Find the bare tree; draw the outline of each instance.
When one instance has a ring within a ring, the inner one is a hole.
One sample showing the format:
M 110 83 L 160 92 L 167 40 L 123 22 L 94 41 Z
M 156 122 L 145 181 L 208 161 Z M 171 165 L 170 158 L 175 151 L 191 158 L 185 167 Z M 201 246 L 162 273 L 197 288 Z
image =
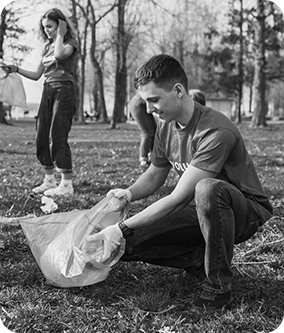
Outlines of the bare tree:
M 116 65 L 115 88 L 115 98 L 113 114 L 111 124 L 111 129 L 115 129 L 118 122 L 126 122 L 126 117 L 124 113 L 127 96 L 127 53 L 129 44 L 132 38 L 130 34 L 125 31 L 125 8 L 128 0 L 118 0 L 118 24 L 117 31 L 116 54 Z
M 16 13 L 16 11 L 13 7 L 11 3 L 4 8 L 1 13 L 0 30 L 0 58 L 2 62 L 4 58 L 4 49 L 7 50 L 4 46 L 6 37 L 10 40 L 15 40 L 10 43 L 10 48 L 15 49 L 24 53 L 30 49 L 29 47 L 19 42 L 20 35 L 26 31 L 20 27 L 18 23 L 18 19 Z M 5 109 L 2 102 L 0 102 L 0 123 L 8 125 L 5 115 Z M 21 63 L 22 58 L 18 58 L 18 63 Z
M 96 32 L 97 24 L 117 6 L 116 1 L 112 4 L 110 6 L 97 20 L 96 17 L 96 12 L 93 5 L 92 1 L 88 0 L 88 4 L 90 13 L 89 18 L 89 22 L 91 29 L 91 39 L 90 56 L 91 62 L 93 66 L 95 74 L 96 85 L 98 93 L 98 100 L 99 110 L 97 110 L 99 114 L 99 120 L 101 121 L 108 122 L 104 90 L 103 76 L 103 72 L 96 54 L 97 39 Z
M 0 59 L 3 60 L 3 56 L 4 52 L 3 48 L 5 35 L 6 34 L 7 24 L 6 19 L 8 12 L 6 9 L 7 8 L 4 8 L 1 13 L 0 32 Z M 5 124 L 7 125 L 8 123 L 5 117 L 5 112 L 4 107 L 2 102 L 0 102 L 0 122 L 1 124 Z
M 266 119 L 267 106 L 266 101 L 266 67 L 267 63 L 266 59 L 265 36 L 265 25 L 266 21 L 265 8 L 265 0 L 257 0 L 257 13 L 255 27 L 255 64 L 254 87 L 254 110 L 251 125 L 252 127 L 263 126 L 267 126 Z
M 263 126 L 267 126 L 266 120 L 266 116 L 268 109 L 267 104 L 268 87 L 269 89 L 268 81 L 273 82 L 271 81 L 283 80 L 284 75 L 283 66 L 284 59 L 280 52 L 283 50 L 283 36 L 284 30 L 283 15 L 278 8 L 273 2 L 265 0 L 258 0 L 256 16 L 254 16 L 255 22 L 255 63 L 254 86 L 254 111 L 251 124 L 252 127 Z
M 79 53 L 78 79 L 77 88 L 78 93 L 77 114 L 77 119 L 79 123 L 84 123 L 84 106 L 85 84 L 85 70 L 86 66 L 87 46 L 87 37 L 89 22 L 88 18 L 89 12 L 89 6 L 83 6 L 75 0 L 71 0 L 72 2 L 72 17 L 71 19 L 76 29 L 77 38 L 79 45 L 78 53 Z M 79 25 L 79 22 L 82 22 L 82 18 L 84 19 L 83 24 Z
M 237 104 L 238 108 L 237 117 L 237 122 L 240 123 L 242 118 L 241 115 L 241 108 L 243 96 L 243 84 L 244 80 L 243 65 L 244 44 L 243 31 L 243 0 L 239 0 L 240 4 L 240 12 L 239 23 L 239 41 L 240 47 L 238 63 L 238 100 Z

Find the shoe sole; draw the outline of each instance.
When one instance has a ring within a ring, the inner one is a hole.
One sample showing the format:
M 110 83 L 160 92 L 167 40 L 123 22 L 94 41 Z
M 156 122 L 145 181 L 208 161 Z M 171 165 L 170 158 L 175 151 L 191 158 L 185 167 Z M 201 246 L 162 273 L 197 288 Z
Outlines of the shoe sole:
M 75 195 L 73 194 L 75 193 L 70 194 L 72 193 L 60 194 L 55 194 L 49 195 L 51 194 L 46 194 L 44 193 L 45 196 L 50 197 L 67 197 Z
M 52 187 L 44 190 L 34 191 L 34 189 L 32 189 L 32 193 L 38 194 L 43 193 L 48 190 L 51 189 L 56 188 L 56 186 L 54 187 Z
M 227 310 L 231 307 L 233 300 L 232 296 L 231 298 L 228 303 L 227 303 L 220 308 L 210 307 L 210 306 L 206 308 L 204 305 L 204 307 L 200 307 L 193 305 L 191 309 L 193 311 L 191 312 L 200 313 L 207 313 L 222 312 Z

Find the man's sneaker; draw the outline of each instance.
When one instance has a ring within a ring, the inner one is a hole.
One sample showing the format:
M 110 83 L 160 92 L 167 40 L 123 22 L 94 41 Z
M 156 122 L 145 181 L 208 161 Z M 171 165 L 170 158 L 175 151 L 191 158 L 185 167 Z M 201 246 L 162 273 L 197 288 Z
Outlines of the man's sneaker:
M 222 294 L 218 294 L 211 292 L 210 292 L 203 290 L 199 298 L 197 298 L 193 303 L 192 311 L 205 312 L 210 312 L 221 311 L 231 304 L 232 300 L 232 294 L 230 290 L 227 292 Z
M 60 184 L 58 187 L 46 190 L 44 193 L 45 196 L 53 197 L 56 196 L 70 196 L 74 194 L 73 184 L 64 184 L 60 183 Z
M 55 179 L 50 180 L 44 179 L 44 181 L 40 186 L 36 187 L 33 190 L 32 188 L 32 192 L 37 193 L 42 193 L 47 190 L 51 189 L 56 188 L 57 185 Z

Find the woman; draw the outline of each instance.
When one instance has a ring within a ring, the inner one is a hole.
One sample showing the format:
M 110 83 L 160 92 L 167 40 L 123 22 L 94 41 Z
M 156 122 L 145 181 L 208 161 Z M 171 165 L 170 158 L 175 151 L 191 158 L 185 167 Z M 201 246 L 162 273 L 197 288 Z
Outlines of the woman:
M 63 13 L 59 9 L 53 8 L 44 14 L 40 21 L 40 34 L 45 43 L 41 61 L 36 70 L 37 71 L 29 71 L 14 65 L 7 66 L 8 72 L 16 72 L 25 77 L 34 80 L 38 80 L 43 74 L 45 78 L 42 96 L 38 112 L 37 121 L 37 136 L 36 141 L 37 157 L 43 168 L 45 175 L 43 182 L 40 186 L 35 187 L 32 191 L 36 193 L 42 193 L 47 196 L 56 196 L 73 195 L 74 191 L 72 181 L 72 164 L 71 151 L 68 142 L 68 135 L 71 129 L 72 121 L 76 108 L 74 69 L 76 61 L 76 55 L 78 47 L 78 42 L 74 37 L 74 33 L 70 23 Z M 58 187 L 54 176 L 55 168 L 61 175 L 61 180 Z

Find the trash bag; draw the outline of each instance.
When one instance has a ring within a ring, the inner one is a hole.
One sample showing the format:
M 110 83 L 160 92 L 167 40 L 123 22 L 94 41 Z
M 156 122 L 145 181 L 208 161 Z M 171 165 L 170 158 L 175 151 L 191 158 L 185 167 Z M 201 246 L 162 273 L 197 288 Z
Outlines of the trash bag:
M 26 100 L 26 95 L 21 76 L 20 75 L 16 73 L 12 73 L 8 74 L 4 70 L 0 68 L 0 101 L 6 103 L 10 105 L 17 106 L 21 107 L 25 109 L 29 109 L 28 108 Z
M 84 243 L 87 237 L 92 234 L 100 231 L 104 228 L 126 218 L 128 210 L 128 203 L 125 207 L 125 199 L 117 199 L 112 194 L 104 198 L 92 208 L 88 210 L 75 211 L 51 214 L 49 215 L 20 221 L 21 226 L 28 241 L 31 250 L 41 271 L 49 283 L 58 287 L 72 287 L 85 286 L 97 283 L 105 279 L 114 264 L 116 264 L 125 251 L 125 242 L 124 237 L 120 246 L 114 251 L 108 259 L 103 262 L 101 260 L 103 253 L 103 241 L 99 241 L 95 243 L 92 249 L 85 249 Z

